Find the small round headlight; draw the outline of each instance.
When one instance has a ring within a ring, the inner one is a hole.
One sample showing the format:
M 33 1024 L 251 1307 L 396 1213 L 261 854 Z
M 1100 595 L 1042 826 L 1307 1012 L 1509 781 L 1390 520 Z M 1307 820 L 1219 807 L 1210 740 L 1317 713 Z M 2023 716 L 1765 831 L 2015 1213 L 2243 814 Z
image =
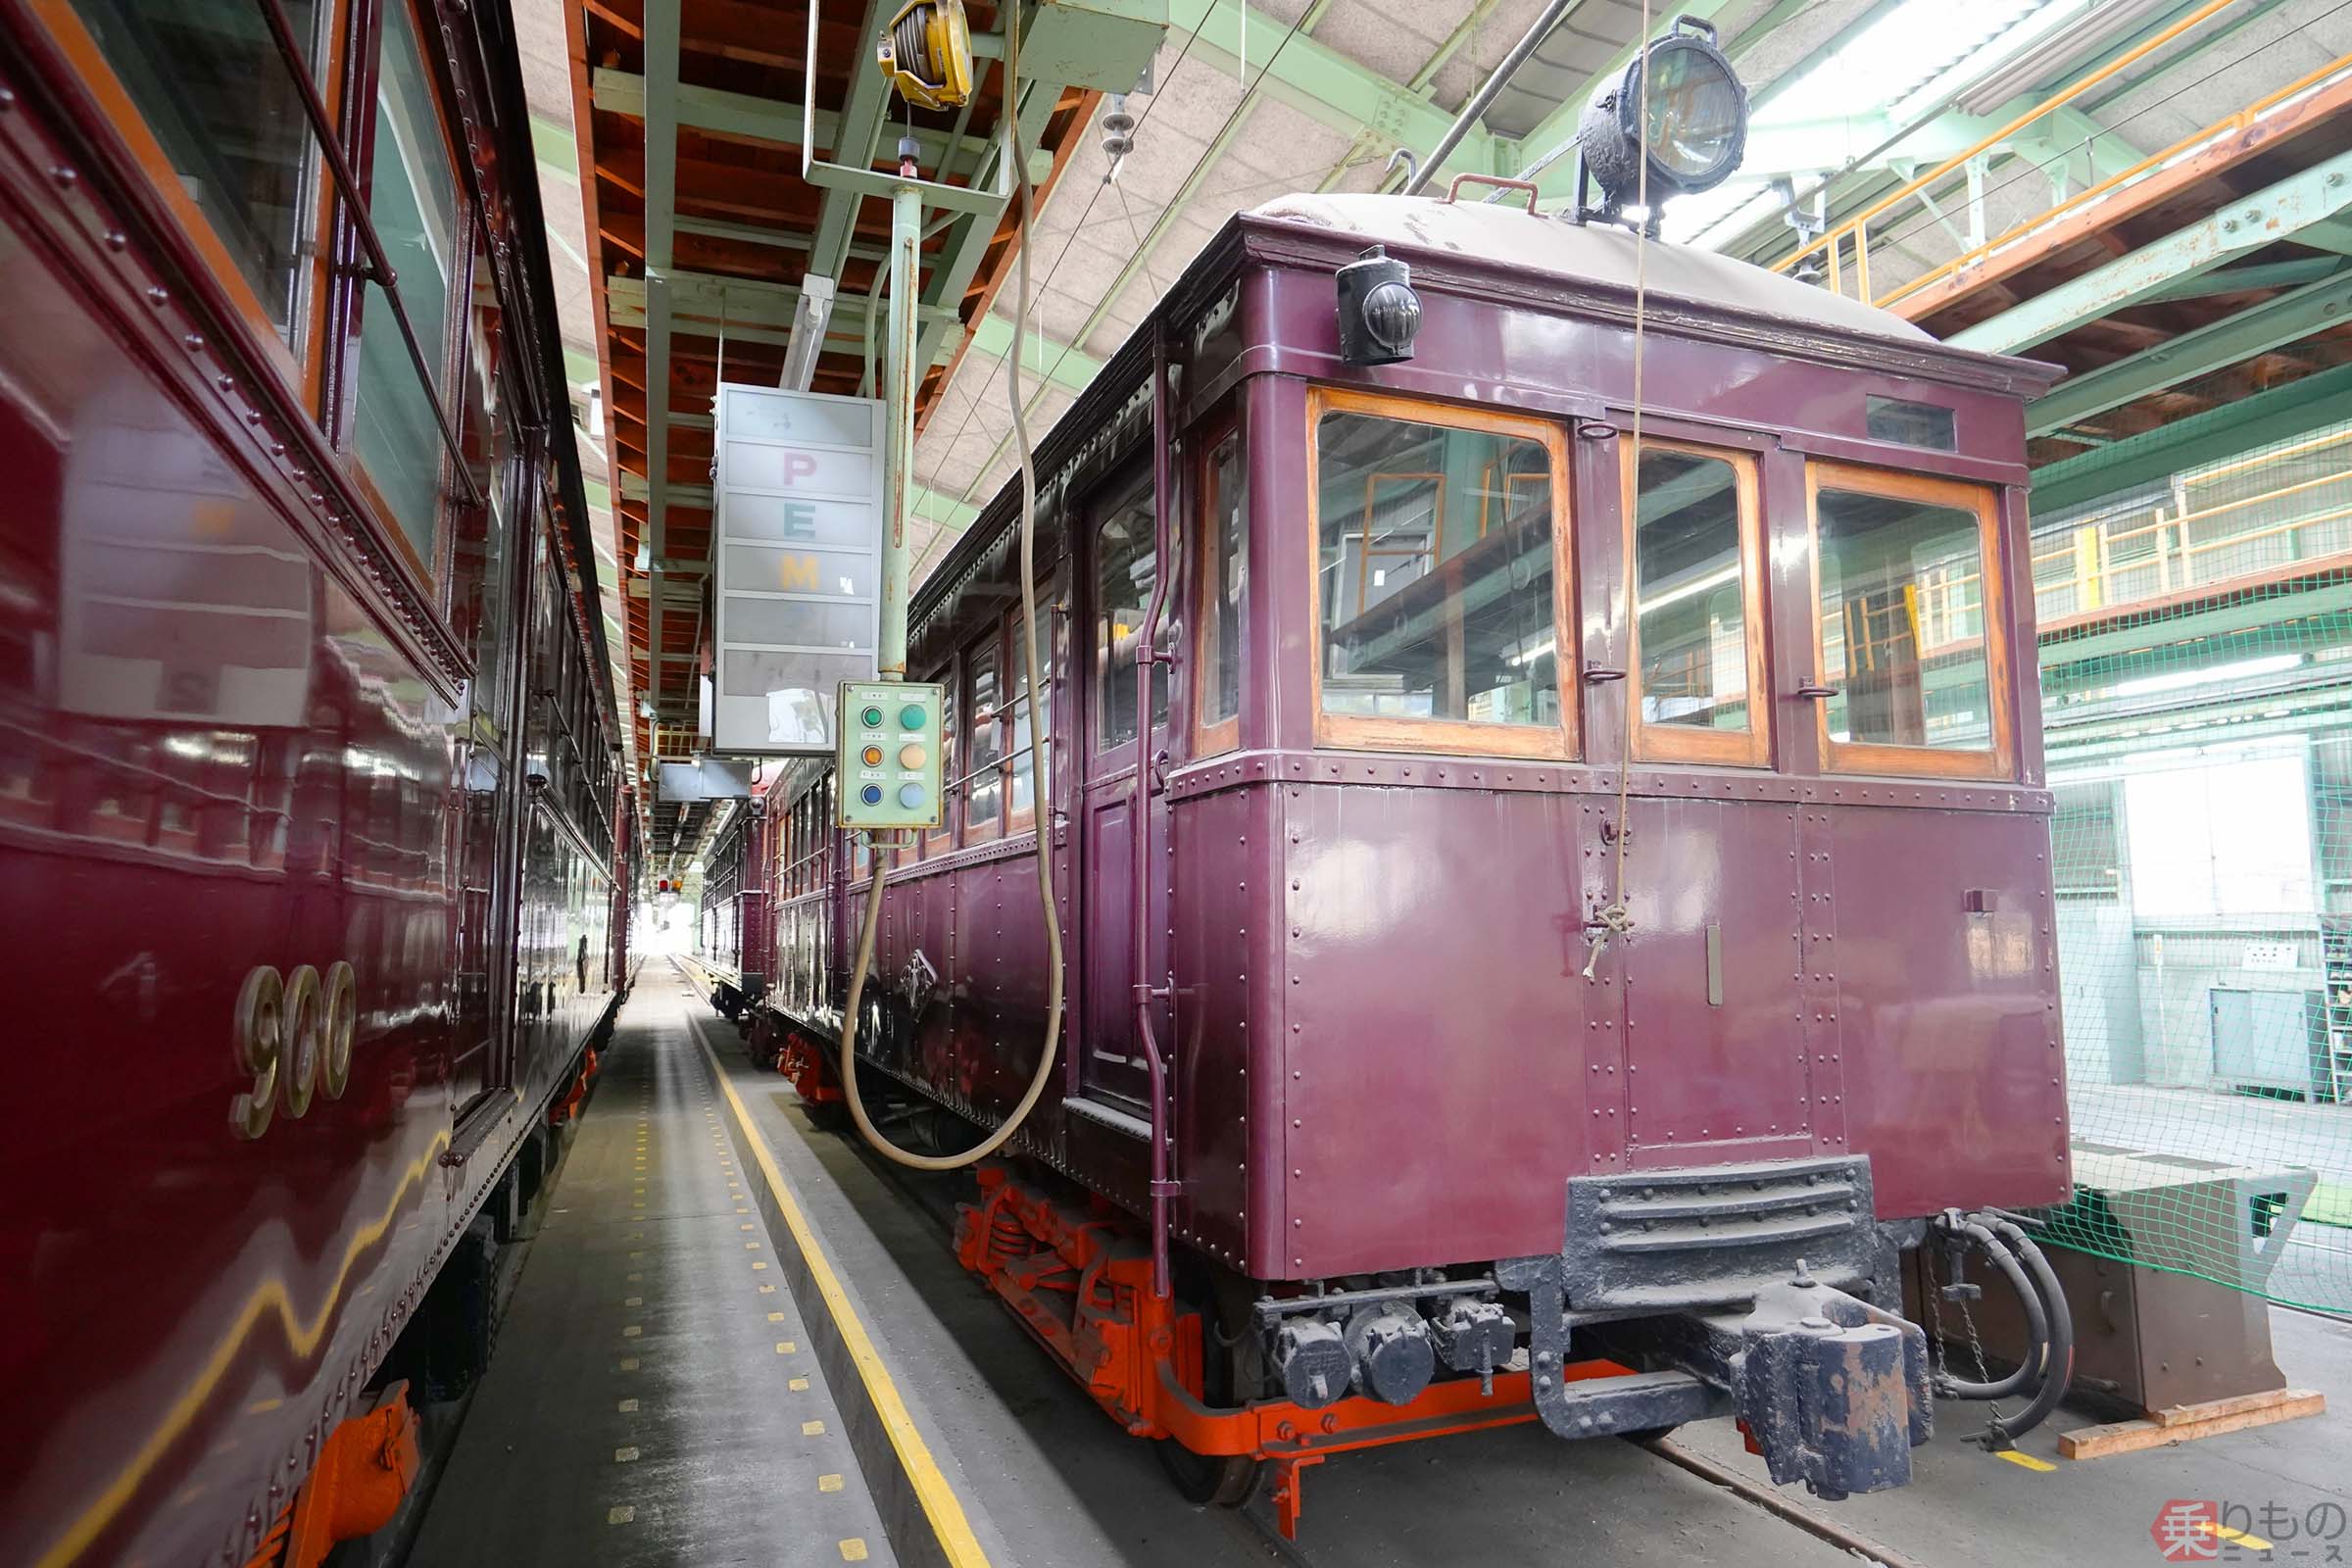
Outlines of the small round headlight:
M 1421 306 L 1417 296 L 1409 284 L 1399 280 L 1389 280 L 1379 284 L 1363 299 L 1362 310 L 1365 328 L 1378 343 L 1392 354 L 1402 354 L 1409 351 L 1420 325 Z

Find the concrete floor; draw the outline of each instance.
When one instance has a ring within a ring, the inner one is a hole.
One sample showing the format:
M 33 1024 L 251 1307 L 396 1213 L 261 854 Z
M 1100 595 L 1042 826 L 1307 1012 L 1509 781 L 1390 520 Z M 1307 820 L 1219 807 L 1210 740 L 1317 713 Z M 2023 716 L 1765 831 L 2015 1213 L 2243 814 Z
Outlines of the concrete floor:
M 621 1019 L 503 1322 L 489 1370 L 478 1386 L 408 1560 L 420 1568 L 525 1565 L 800 1565 L 896 1562 L 846 1439 L 842 1418 L 807 1347 L 808 1333 L 745 1190 L 740 1161 L 720 1123 L 710 1075 L 684 1023 L 686 1003 L 666 972 L 648 969 Z
M 1403 1568 L 1407 1565 L 1644 1563 L 1843 1564 L 1848 1554 L 1647 1451 L 1614 1440 L 1566 1445 L 1533 1426 L 1337 1457 L 1306 1473 L 1299 1544 L 1281 1544 L 1262 1500 L 1246 1515 L 1184 1503 L 1145 1444 L 1125 1438 L 955 1262 L 943 1232 L 961 1179 L 911 1189 L 849 1138 L 812 1131 L 790 1091 L 744 1059 L 735 1030 L 648 965 L 595 1104 L 564 1178 L 415 1563 L 839 1563 L 851 1539 L 890 1557 L 848 1456 L 801 1450 L 800 1420 L 832 1404 L 822 1386 L 793 1391 L 769 1343 L 765 1311 L 796 1307 L 737 1299 L 740 1183 L 696 1042 L 708 1043 L 866 1315 L 918 1422 L 952 1461 L 1007 1568 L 1201 1568 L 1281 1562 L 1317 1568 Z M 2087 1464 L 2056 1460 L 2055 1431 L 2094 1419 L 2069 1413 L 2025 1443 L 2030 1468 L 1962 1442 L 1982 1425 L 1982 1407 L 1947 1405 L 1908 1490 L 1816 1508 L 1927 1568 L 2160 1564 L 2149 1527 L 2170 1499 L 2211 1499 L 2251 1535 L 2269 1521 L 2276 1560 L 2325 1563 L 2352 1558 L 2352 1524 L 2326 1542 L 2278 1524 L 2352 1515 L 2352 1326 L 2274 1313 L 2278 1357 L 2291 1384 L 2325 1391 L 2335 1407 L 2321 1418 Z M 1761 1481 L 1763 1473 L 1727 1422 L 1679 1433 L 1676 1443 Z M 622 1179 L 640 1117 L 648 1133 L 649 1194 L 631 1200 Z M 622 1415 L 622 1358 L 660 1406 Z M 2221 1561 L 2264 1560 L 2249 1544 L 2221 1543 Z M 630 1247 L 644 1200 L 662 1230 Z M 815 1494 L 813 1476 L 846 1473 L 847 1493 Z
M 1182 1502 L 1144 1443 L 1125 1439 L 950 1256 L 937 1216 L 951 1192 L 914 1196 L 849 1138 L 812 1131 L 790 1091 L 744 1061 L 731 1025 L 698 1008 L 692 1021 L 729 1072 L 802 1200 L 884 1328 L 886 1347 L 1020 1564 L 1154 1568 L 1281 1560 L 1332 1568 L 1403 1568 L 1407 1565 L 1640 1563 L 1850 1564 L 1846 1553 L 1645 1451 L 1618 1441 L 1565 1444 L 1533 1426 L 1337 1457 L 1307 1473 L 1298 1546 L 1278 1546 L 1262 1500 L 1250 1520 Z M 1938 1441 L 1916 1454 L 1917 1480 L 1905 1491 L 1820 1507 L 1847 1526 L 1931 1568 L 2056 1563 L 2082 1568 L 2162 1563 L 2148 1530 L 2164 1502 L 2180 1497 L 2246 1506 L 2249 1521 L 2271 1503 L 2301 1518 L 2322 1504 L 2352 1506 L 2352 1326 L 2275 1312 L 2278 1358 L 2292 1385 L 2326 1391 L 2333 1408 L 2320 1418 L 2084 1464 L 2056 1459 L 2056 1433 L 2101 1418 L 2066 1412 L 2024 1444 L 2042 1470 L 1995 1457 L 1961 1440 L 1983 1426 L 1983 1407 L 1954 1404 L 1939 1410 Z M 1676 1442 L 1762 1481 L 1762 1470 L 1727 1422 L 1686 1429 Z M 2278 1561 L 2352 1560 L 2352 1527 L 2345 1527 L 2330 1560 L 2323 1543 L 2278 1541 Z M 2251 1547 L 2222 1543 L 2222 1560 L 2260 1561 Z

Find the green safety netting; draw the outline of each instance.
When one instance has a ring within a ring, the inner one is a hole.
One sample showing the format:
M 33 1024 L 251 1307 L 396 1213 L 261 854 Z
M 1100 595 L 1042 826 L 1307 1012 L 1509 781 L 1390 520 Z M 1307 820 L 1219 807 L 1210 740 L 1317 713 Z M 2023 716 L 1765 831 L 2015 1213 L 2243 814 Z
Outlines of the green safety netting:
M 2044 1214 L 2044 1235 L 2072 1248 L 2191 1274 L 2307 1308 L 2352 1314 L 2352 419 L 2034 520 L 2033 550 L 2057 889 L 2057 934 L 2078 1192 L 2073 1202 Z

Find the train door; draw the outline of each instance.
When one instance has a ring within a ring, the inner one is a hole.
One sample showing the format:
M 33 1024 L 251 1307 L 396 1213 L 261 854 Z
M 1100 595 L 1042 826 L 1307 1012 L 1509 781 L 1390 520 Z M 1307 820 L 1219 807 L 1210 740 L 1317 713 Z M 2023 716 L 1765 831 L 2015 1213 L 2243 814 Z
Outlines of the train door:
M 1622 742 L 1632 753 L 1635 784 L 1622 825 L 1608 809 L 1597 863 L 1613 887 L 1621 850 L 1627 907 L 1636 921 L 1621 952 L 1624 1147 L 1635 1167 L 1782 1158 L 1811 1152 L 1813 1116 L 1804 1012 L 1804 849 L 1798 806 L 1757 797 L 1773 761 L 1764 598 L 1766 564 L 1756 453 L 1740 447 L 1649 437 L 1619 494 L 1634 497 L 1634 514 L 1621 529 L 1633 604 Z
M 1079 736 L 1080 927 L 1085 932 L 1079 961 L 1077 1049 L 1081 1089 L 1087 1096 L 1148 1104 L 1150 1084 L 1133 1018 L 1135 953 L 1134 866 L 1139 728 L 1152 758 L 1165 757 L 1168 741 L 1168 669 L 1155 663 L 1148 712 L 1139 712 L 1136 655 L 1157 575 L 1152 478 L 1149 470 L 1115 479 L 1099 490 L 1085 516 L 1083 548 L 1078 552 L 1084 610 L 1083 636 L 1072 639 L 1089 674 L 1080 688 L 1086 700 L 1071 732 Z M 1156 978 L 1168 972 L 1166 802 L 1153 798 L 1147 826 L 1153 858 L 1146 925 L 1147 974 Z M 1177 594 L 1165 595 L 1159 648 L 1173 646 L 1167 628 L 1177 615 Z M 1153 1026 L 1165 1037 L 1169 1022 L 1163 1010 Z

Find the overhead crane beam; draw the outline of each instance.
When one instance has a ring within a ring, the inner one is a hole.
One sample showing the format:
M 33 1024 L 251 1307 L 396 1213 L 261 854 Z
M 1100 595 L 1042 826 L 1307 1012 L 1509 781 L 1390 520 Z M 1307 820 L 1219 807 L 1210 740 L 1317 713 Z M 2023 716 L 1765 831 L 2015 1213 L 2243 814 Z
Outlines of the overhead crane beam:
M 2352 207 L 2352 153 L 2344 153 L 2284 178 L 2191 224 L 1954 334 L 1949 342 L 1993 353 L 2018 353 L 2122 310 L 2157 297 L 2165 290 L 2281 240 L 2298 240 L 2315 224 L 2332 220 Z M 2068 382 L 2053 395 L 2064 396 Z
M 2029 435 L 2046 435 L 2134 400 L 2270 352 L 2352 318 L 2352 275 L 2310 284 L 2093 370 L 2073 376 L 2026 407 Z
M 2037 515 L 2051 515 L 2084 503 L 2161 481 L 2173 474 L 2290 439 L 2337 419 L 2352 391 L 2352 366 L 2347 364 L 2285 383 L 2035 469 L 2031 502 Z

